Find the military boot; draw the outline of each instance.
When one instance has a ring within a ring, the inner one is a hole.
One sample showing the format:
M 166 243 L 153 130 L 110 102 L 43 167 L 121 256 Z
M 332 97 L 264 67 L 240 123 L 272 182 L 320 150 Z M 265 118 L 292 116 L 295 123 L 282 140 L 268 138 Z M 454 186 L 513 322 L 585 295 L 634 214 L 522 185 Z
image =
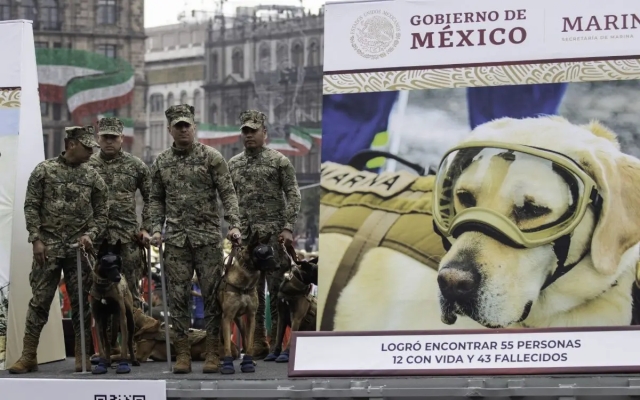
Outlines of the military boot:
M 80 336 L 75 336 L 75 372 L 82 372 L 82 351 L 81 340 Z M 86 371 L 89 372 L 91 371 L 91 362 L 90 351 L 85 351 L 86 355 L 84 361 L 86 365 Z M 85 340 L 90 343 L 90 336 L 85 336 Z M 87 342 L 87 347 L 89 347 L 88 344 Z
M 254 338 L 253 349 L 252 353 L 253 359 L 260 360 L 265 358 L 269 353 L 269 345 L 266 339 L 266 329 L 263 323 L 256 323 Z M 242 347 L 245 347 L 244 343 Z M 271 339 L 273 342 L 274 338 Z M 247 351 L 246 347 L 244 350 Z
M 186 336 L 175 339 L 176 359 L 173 369 L 173 373 L 178 374 L 183 374 L 191 372 L 191 359 L 189 339 L 187 336 Z
M 18 361 L 11 366 L 8 370 L 11 374 L 22 374 L 37 371 L 38 369 L 37 354 L 37 350 L 39 342 L 39 338 L 25 334 L 23 342 L 23 349 L 22 354 Z
M 216 335 L 207 335 L 206 340 L 206 357 L 205 362 L 203 366 L 203 373 L 219 373 L 220 350 L 220 338 Z

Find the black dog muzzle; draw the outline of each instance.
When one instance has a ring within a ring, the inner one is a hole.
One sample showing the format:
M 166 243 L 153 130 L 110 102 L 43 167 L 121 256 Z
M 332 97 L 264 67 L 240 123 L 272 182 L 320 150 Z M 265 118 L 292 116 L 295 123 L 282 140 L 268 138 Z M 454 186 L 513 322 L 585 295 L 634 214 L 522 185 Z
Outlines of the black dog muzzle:
M 254 248 L 253 253 L 254 264 L 256 268 L 261 271 L 266 271 L 273 270 L 277 267 L 275 262 L 274 251 L 272 247 L 268 245 L 262 244 Z

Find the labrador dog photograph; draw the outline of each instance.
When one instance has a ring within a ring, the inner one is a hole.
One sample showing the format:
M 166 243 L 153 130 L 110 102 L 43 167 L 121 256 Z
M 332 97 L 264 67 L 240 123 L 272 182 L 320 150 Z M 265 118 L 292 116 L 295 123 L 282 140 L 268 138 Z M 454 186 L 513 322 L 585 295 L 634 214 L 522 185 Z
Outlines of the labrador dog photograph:
M 429 104 L 431 109 L 408 107 L 405 126 L 427 127 L 426 118 L 434 120 L 426 131 L 406 138 L 398 155 L 437 172 L 419 174 L 406 168 L 359 171 L 346 165 L 341 171 L 326 175 L 335 181 L 324 183 L 326 200 L 321 199 L 320 249 L 329 248 L 320 261 L 318 320 L 328 311 L 331 324 L 319 325 L 320 330 L 350 331 L 627 326 L 635 322 L 633 298 L 640 247 L 640 151 L 635 143 L 640 137 L 640 119 L 632 109 L 605 106 L 607 99 L 633 98 L 640 86 L 635 82 L 600 82 L 584 84 L 538 85 L 534 89 L 513 87 L 533 103 L 545 101 L 546 112 L 539 112 L 520 98 L 521 114 L 517 117 L 482 117 L 488 107 L 499 108 L 489 96 L 485 109 L 476 104 L 474 109 L 469 93 L 456 89 L 411 92 L 416 104 Z M 391 223 L 368 241 L 356 236 L 365 246 L 359 244 L 337 218 L 335 210 L 366 201 L 383 214 L 416 212 L 432 219 L 444 200 L 432 196 L 446 169 L 458 171 L 452 186 L 443 191 L 451 203 L 451 213 L 476 223 L 452 235 L 434 235 L 435 224 L 404 223 L 402 233 Z M 331 203 L 336 180 L 344 172 L 352 182 L 357 173 L 359 182 L 410 182 L 402 193 L 388 196 L 368 188 L 345 198 L 342 205 Z M 483 146 L 488 142 L 504 149 L 500 152 L 480 152 L 477 157 L 440 163 L 449 150 L 462 146 Z M 499 226 L 513 237 L 534 237 L 539 230 L 568 227 L 572 228 L 550 242 L 538 234 L 541 245 L 521 245 L 505 240 Z M 358 260 L 332 308 L 326 298 L 346 259 Z M 586 176 L 593 184 L 593 191 L 587 193 L 583 182 L 571 180 L 569 170 Z M 402 247 L 384 235 L 404 238 L 423 253 Z M 451 104 L 468 100 L 468 115 L 458 116 Z M 472 212 L 476 209 L 490 210 L 494 227 Z M 523 146 L 541 157 L 512 153 L 509 146 Z M 570 169 L 559 168 L 544 156 L 561 158 Z M 638 124 L 623 123 L 618 119 L 633 115 Z M 355 257 L 352 252 L 357 248 L 367 248 Z M 579 207 L 583 213 L 574 218 Z M 422 194 L 414 190 L 420 185 Z

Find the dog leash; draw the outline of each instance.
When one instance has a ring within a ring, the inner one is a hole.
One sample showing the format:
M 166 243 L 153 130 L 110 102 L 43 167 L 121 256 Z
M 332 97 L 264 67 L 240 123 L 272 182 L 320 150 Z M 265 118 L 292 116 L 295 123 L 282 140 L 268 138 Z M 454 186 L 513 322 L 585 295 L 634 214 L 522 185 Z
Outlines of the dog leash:
M 222 282 L 227 270 L 230 268 L 233 262 L 234 258 L 237 254 L 237 249 L 241 246 L 236 242 L 232 242 L 232 248 L 223 265 L 222 273 L 220 278 L 216 284 L 213 290 L 214 295 L 216 294 Z M 239 239 L 240 236 L 234 235 L 233 239 Z
M 299 260 L 292 245 L 287 245 L 283 239 L 281 240 L 280 241 L 281 245 L 290 260 L 297 265 L 301 265 L 301 261 L 299 261 Z

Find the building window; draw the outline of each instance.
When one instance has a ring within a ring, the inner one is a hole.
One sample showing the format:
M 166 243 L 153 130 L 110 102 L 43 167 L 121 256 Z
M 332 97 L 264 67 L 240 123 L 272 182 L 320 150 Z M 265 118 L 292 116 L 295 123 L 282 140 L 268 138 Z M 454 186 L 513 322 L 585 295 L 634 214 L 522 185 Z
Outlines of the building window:
M 217 106 L 214 104 L 212 104 L 209 108 L 209 112 L 208 114 L 209 120 L 208 122 L 213 125 L 216 125 L 217 121 Z
M 49 43 L 47 42 L 43 42 L 35 41 L 34 44 L 36 49 L 41 48 L 47 48 L 49 47 Z
M 202 107 L 201 100 L 201 94 L 199 90 L 194 91 L 193 100 L 193 106 L 195 107 L 196 119 L 199 123 L 202 115 L 201 111 L 200 111 Z
M 0 0 L 0 20 L 11 20 L 11 7 L 10 0 Z
M 62 110 L 62 105 L 57 103 L 54 103 L 52 106 L 52 119 L 55 121 L 59 121 L 61 120 Z
M 304 65 L 304 52 L 302 44 L 298 42 L 294 44 L 291 50 L 291 59 L 294 66 L 299 67 L 303 67 Z
M 19 19 L 29 20 L 33 21 L 34 29 L 38 29 L 37 24 L 38 20 L 36 14 L 36 5 L 34 0 L 23 0 L 20 4 L 18 8 Z
M 39 25 L 40 29 L 45 30 L 60 30 L 61 28 L 60 14 L 59 5 L 57 0 L 40 0 L 38 8 L 38 17 Z
M 153 113 L 159 113 L 164 111 L 164 99 L 162 94 L 154 94 L 150 96 L 150 112 Z
M 63 132 L 62 128 L 57 128 L 54 130 L 53 145 L 53 155 L 57 155 L 61 153 L 62 152 L 64 139 L 63 138 Z
M 210 56 L 209 75 L 209 79 L 212 81 L 217 81 L 218 79 L 218 54 L 213 52 Z
M 188 104 L 188 101 L 187 94 L 184 90 L 180 95 L 180 104 Z
M 166 107 L 168 108 L 174 105 L 175 100 L 174 99 L 174 95 L 171 93 L 170 92 L 167 96 L 167 103 Z
M 263 71 L 268 71 L 271 69 L 270 60 L 271 57 L 269 44 L 265 43 L 264 43 L 260 46 L 259 57 L 259 61 L 258 70 Z
M 244 67 L 244 62 L 243 51 L 240 49 L 234 49 L 233 53 L 232 54 L 232 73 L 235 74 L 240 75 L 238 76 L 243 77 Z
M 116 0 L 97 0 L 97 14 L 96 12 L 97 19 L 97 23 L 101 25 L 112 25 L 116 24 L 117 20 L 117 7 Z
M 165 124 L 161 122 L 152 122 L 150 125 L 150 146 L 154 152 L 158 152 L 164 150 L 165 146 L 166 138 Z
M 320 65 L 320 55 L 318 42 L 314 41 L 309 44 L 308 53 L 308 66 L 316 66 Z
M 48 117 L 49 113 L 49 104 L 45 102 L 40 102 L 41 116 L 44 117 Z
M 276 54 L 278 66 L 280 68 L 286 68 L 288 64 L 289 59 L 288 50 L 289 49 L 287 44 L 285 43 L 279 43 L 278 45 Z
M 110 58 L 116 58 L 117 52 L 116 45 L 110 44 L 105 44 L 101 45 L 96 46 L 96 53 L 98 53 Z

